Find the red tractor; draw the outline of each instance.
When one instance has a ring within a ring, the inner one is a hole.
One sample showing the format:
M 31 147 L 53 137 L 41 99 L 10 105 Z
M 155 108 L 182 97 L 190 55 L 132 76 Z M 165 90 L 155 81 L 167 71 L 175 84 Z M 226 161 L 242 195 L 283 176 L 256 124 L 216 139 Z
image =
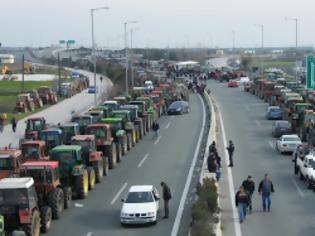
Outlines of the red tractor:
M 20 150 L 12 149 L 4 149 L 0 150 L 0 179 L 6 178 L 9 177 L 15 177 L 19 176 L 21 160 L 22 158 L 22 154 Z
M 47 86 L 41 86 L 38 90 L 39 95 L 43 102 L 43 104 L 53 104 L 57 103 L 57 96 L 55 92 L 53 91 L 52 90 L 52 89 Z
M 55 219 L 59 219 L 64 209 L 69 207 L 71 202 L 72 197 L 72 193 L 71 188 L 68 187 L 62 188 L 60 182 L 58 170 L 59 165 L 59 161 L 30 161 L 22 164 L 20 173 L 21 177 L 31 177 L 34 179 L 36 192 L 38 197 L 38 203 L 39 207 L 47 205 L 51 208 L 52 216 Z
M 17 98 L 16 107 L 16 111 L 23 113 L 27 112 L 28 111 L 34 111 L 35 109 L 35 107 L 34 102 L 29 93 L 24 93 L 26 94 L 19 94 Z
M 34 118 L 30 118 L 25 121 L 26 125 L 25 134 L 25 139 L 29 139 L 38 140 L 39 138 L 39 132 L 46 129 L 47 128 L 46 121 L 44 117 L 32 117 Z
M 49 156 L 46 155 L 46 148 L 45 141 L 37 140 L 28 141 L 22 142 L 20 146 L 22 152 L 22 156 L 21 160 L 23 164 L 25 162 L 28 161 L 47 161 L 49 160 Z
M 34 89 L 35 90 L 31 90 L 27 92 L 28 94 L 29 92 L 30 96 L 33 100 L 36 108 L 40 108 L 43 107 L 43 102 L 39 95 L 38 91 Z

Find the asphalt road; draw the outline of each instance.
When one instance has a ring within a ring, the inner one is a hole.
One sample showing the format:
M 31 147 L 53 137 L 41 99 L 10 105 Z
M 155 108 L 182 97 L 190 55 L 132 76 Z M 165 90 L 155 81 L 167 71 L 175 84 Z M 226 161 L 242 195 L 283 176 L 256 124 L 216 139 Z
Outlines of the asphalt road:
M 253 213 L 247 217 L 246 221 L 241 226 L 241 235 L 248 236 L 284 235 L 291 236 L 306 236 L 315 234 L 315 227 L 314 222 L 315 216 L 314 193 L 306 188 L 306 184 L 300 181 L 293 173 L 293 164 L 291 160 L 291 155 L 281 155 L 274 150 L 275 140 L 271 135 L 271 129 L 272 121 L 268 121 L 264 117 L 267 105 L 253 95 L 243 92 L 241 88 L 227 88 L 226 84 L 211 81 L 207 84 L 221 111 L 227 139 L 231 139 L 235 142 L 234 167 L 232 171 L 235 192 L 249 173 L 252 175 L 256 184 L 256 191 L 253 197 Z M 236 235 L 234 224 L 238 224 L 232 216 L 232 209 L 226 175 L 227 164 L 223 162 L 224 166 L 221 187 L 221 202 L 223 210 L 223 235 Z M 265 173 L 269 173 L 270 177 L 274 184 L 275 188 L 275 193 L 272 197 L 272 208 L 270 213 L 265 213 L 262 211 L 261 198 L 257 192 L 258 184 L 263 177 Z M 221 153 L 223 148 L 222 139 L 219 142 Z M 221 133 L 218 137 L 222 138 Z
M 91 191 L 87 199 L 83 200 L 74 200 L 71 208 L 65 211 L 60 220 L 53 222 L 52 229 L 47 235 L 71 235 L 98 236 L 108 235 L 112 236 L 119 235 L 152 235 L 150 236 L 170 235 L 174 224 L 175 218 L 186 180 L 193 158 L 201 128 L 203 113 L 201 100 L 197 95 L 192 95 L 190 99 L 191 109 L 190 113 L 179 116 L 162 116 L 159 121 L 161 134 L 160 138 L 156 140 L 152 140 L 152 132 L 148 133 L 122 160 L 115 169 L 111 171 L 101 184 L 97 184 L 95 190 Z M 170 203 L 170 218 L 166 220 L 161 218 L 163 217 L 163 206 L 162 201 L 160 204 L 161 210 L 159 214 L 159 221 L 157 225 L 153 226 L 121 227 L 119 219 L 121 204 L 120 199 L 125 197 L 127 191 L 131 185 L 142 184 L 153 184 L 161 191 L 159 184 L 162 180 L 168 183 L 171 189 L 173 198 Z M 188 235 L 188 230 L 190 217 L 185 210 L 178 235 Z M 189 195 L 186 204 L 192 199 Z

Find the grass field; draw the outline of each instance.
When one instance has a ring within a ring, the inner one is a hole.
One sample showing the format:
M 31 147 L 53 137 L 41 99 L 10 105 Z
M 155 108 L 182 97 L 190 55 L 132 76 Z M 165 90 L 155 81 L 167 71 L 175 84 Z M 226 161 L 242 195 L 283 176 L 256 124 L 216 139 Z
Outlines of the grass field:
M 281 59 L 263 58 L 252 58 L 251 62 L 250 63 L 250 67 L 261 67 L 265 69 L 270 68 L 277 68 L 285 70 L 292 69 L 295 65 L 295 60 L 293 59 Z

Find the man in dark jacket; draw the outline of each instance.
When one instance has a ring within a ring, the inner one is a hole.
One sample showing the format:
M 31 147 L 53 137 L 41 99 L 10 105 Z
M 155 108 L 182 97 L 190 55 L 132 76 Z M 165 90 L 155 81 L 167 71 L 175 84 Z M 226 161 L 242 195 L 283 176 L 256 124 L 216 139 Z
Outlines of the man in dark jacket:
M 209 147 L 209 153 L 216 152 L 217 152 L 216 145 L 215 141 L 213 141 L 211 145 Z
M 248 193 L 249 199 L 249 210 L 251 214 L 252 208 L 252 196 L 255 190 L 255 184 L 252 178 L 253 177 L 249 175 L 246 180 L 243 181 L 242 185 L 247 193 Z
M 262 202 L 263 210 L 265 213 L 267 207 L 268 211 L 269 212 L 270 212 L 271 202 L 271 193 L 274 193 L 274 188 L 273 184 L 270 180 L 268 174 L 265 174 L 264 179 L 260 182 L 258 190 L 259 194 L 263 195 L 262 196 Z
M 158 138 L 159 134 L 159 130 L 160 128 L 158 123 L 156 122 L 158 121 L 154 121 L 152 125 L 152 129 L 154 132 L 153 139 L 156 138 Z
M 165 182 L 161 182 L 160 184 L 162 188 L 162 194 L 164 202 L 164 204 L 165 216 L 162 218 L 168 218 L 169 216 L 169 202 L 172 197 L 171 194 L 171 192 L 169 187 Z
M 229 167 L 233 167 L 233 156 L 235 148 L 233 143 L 232 140 L 229 140 L 229 146 L 226 148 L 228 152 L 229 156 L 229 163 L 230 161 Z
M 235 206 L 239 208 L 239 212 L 240 222 L 241 224 L 246 218 L 246 209 L 248 205 L 249 201 L 249 199 L 248 195 L 245 190 L 243 186 L 240 186 L 240 188 L 238 192 L 236 193 L 235 198 Z
M 215 173 L 217 168 L 216 159 L 213 153 L 210 153 L 210 154 L 207 159 L 207 163 L 208 171 L 211 173 Z

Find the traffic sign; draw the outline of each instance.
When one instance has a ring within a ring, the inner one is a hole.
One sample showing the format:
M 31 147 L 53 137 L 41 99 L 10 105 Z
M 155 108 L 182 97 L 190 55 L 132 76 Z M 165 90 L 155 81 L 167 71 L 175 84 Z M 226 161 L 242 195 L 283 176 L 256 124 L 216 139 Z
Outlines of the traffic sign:
M 68 40 L 67 42 L 68 46 L 70 44 L 75 44 L 75 40 Z
M 308 89 L 312 89 L 315 90 L 315 57 L 311 55 L 307 56 L 306 58 L 307 76 L 306 85 Z
M 59 40 L 59 44 L 65 44 L 67 42 L 64 40 Z

